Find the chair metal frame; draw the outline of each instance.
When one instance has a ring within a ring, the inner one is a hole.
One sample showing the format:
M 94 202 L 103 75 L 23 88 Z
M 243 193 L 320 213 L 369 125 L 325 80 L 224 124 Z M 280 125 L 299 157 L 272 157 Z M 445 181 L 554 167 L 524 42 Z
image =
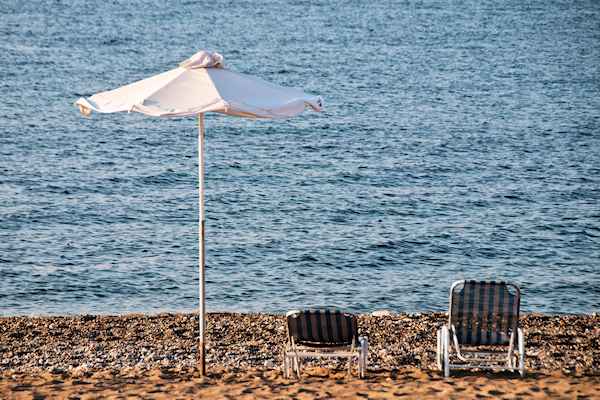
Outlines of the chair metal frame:
M 464 285 L 467 281 L 461 280 L 453 283 L 450 289 L 449 302 L 449 313 L 448 324 L 443 325 L 437 332 L 437 352 L 436 360 L 438 368 L 442 371 L 445 377 L 449 377 L 451 369 L 487 369 L 496 371 L 507 370 L 514 372 L 516 368 L 522 377 L 525 373 L 525 344 L 524 333 L 517 319 L 516 324 L 517 328 L 516 332 L 512 331 L 507 345 L 487 345 L 493 349 L 480 352 L 481 345 L 467 345 L 459 343 L 456 329 L 452 323 L 452 303 L 454 290 L 460 285 Z M 514 289 L 516 293 L 515 297 L 520 304 L 520 288 L 513 282 L 489 282 L 497 284 L 503 284 Z M 506 352 L 499 349 L 504 346 L 509 346 Z
M 301 360 L 305 358 L 348 358 L 348 376 L 352 374 L 352 362 L 354 358 L 357 362 L 359 378 L 364 378 L 368 363 L 368 338 L 364 337 L 359 337 L 357 332 L 354 333 L 351 345 L 347 346 L 312 346 L 304 344 L 297 344 L 290 333 L 288 324 L 286 322 L 286 329 L 288 340 L 284 350 L 283 361 L 283 367 L 284 377 L 290 378 L 293 371 L 298 379 L 301 377 Z M 286 318 L 300 312 L 299 310 L 294 310 L 286 313 Z

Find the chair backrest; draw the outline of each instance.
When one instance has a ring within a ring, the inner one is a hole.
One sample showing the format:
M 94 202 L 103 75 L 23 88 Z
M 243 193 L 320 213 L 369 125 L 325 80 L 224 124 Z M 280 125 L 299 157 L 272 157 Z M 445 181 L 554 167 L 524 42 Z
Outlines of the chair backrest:
M 336 310 L 319 309 L 317 310 L 291 311 L 287 315 L 288 337 L 294 339 L 295 344 L 311 346 L 343 346 L 350 345 L 357 342 L 358 333 L 356 316 Z
M 519 318 L 520 296 L 520 289 L 516 284 L 505 282 L 463 280 L 455 282 L 450 289 L 450 299 L 449 322 L 454 327 L 459 344 L 472 345 L 501 345 L 508 344 L 512 333 L 516 333 Z

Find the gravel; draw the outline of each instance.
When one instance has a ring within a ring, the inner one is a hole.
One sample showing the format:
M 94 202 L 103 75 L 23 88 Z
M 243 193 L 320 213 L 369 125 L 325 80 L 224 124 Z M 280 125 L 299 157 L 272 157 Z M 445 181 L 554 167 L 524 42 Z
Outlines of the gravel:
M 59 375 L 88 376 L 99 370 L 112 370 L 117 374 L 129 369 L 146 370 L 157 368 L 193 369 L 197 364 L 198 334 L 198 314 L 177 314 L 141 315 L 133 314 L 121 316 L 29 317 L 0 317 L 0 374 L 46 372 Z M 559 316 L 530 314 L 520 318 L 526 337 L 526 369 L 546 373 L 560 372 L 569 375 L 600 376 L 600 315 Z M 274 369 L 281 368 L 281 354 L 286 338 L 285 318 L 279 315 L 215 313 L 208 315 L 207 330 L 207 362 L 210 367 L 233 371 L 248 368 Z M 448 318 L 442 313 L 423 314 L 394 314 L 377 316 L 359 315 L 359 330 L 361 335 L 369 337 L 370 354 L 369 367 L 370 371 L 391 371 L 405 367 L 435 369 L 436 329 Z M 314 362 L 326 367 L 343 367 L 335 360 Z

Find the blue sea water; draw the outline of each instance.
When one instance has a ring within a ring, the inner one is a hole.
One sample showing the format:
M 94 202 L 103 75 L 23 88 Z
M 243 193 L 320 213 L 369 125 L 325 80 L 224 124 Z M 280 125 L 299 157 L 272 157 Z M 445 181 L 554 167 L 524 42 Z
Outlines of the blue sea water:
M 80 116 L 72 103 L 81 96 L 116 87 L 170 69 L 202 47 L 221 52 L 230 68 L 325 97 L 326 111 L 282 121 L 254 121 L 207 115 L 206 164 L 207 303 L 209 310 L 279 312 L 304 306 L 333 305 L 360 312 L 382 309 L 411 312 L 446 309 L 449 284 L 460 278 L 507 279 L 521 284 L 525 312 L 584 313 L 600 310 L 600 3 L 596 1 L 281 1 L 105 1 L 1 1 L 0 6 L 0 315 L 191 311 L 197 308 L 197 128 L 195 119 L 156 119 L 134 114 Z

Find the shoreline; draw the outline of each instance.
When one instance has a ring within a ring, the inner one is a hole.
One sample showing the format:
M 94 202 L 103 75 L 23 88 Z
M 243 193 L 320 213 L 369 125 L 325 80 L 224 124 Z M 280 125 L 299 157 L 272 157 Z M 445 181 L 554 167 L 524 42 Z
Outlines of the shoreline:
M 369 337 L 369 366 L 366 380 L 345 377 L 345 363 L 336 360 L 309 362 L 302 381 L 284 380 L 281 371 L 281 352 L 286 339 L 285 316 L 269 314 L 207 313 L 207 377 L 200 377 L 196 369 L 196 353 L 198 341 L 198 315 L 189 314 L 129 314 L 117 316 L 82 315 L 78 316 L 0 317 L 0 393 L 49 393 L 84 393 L 94 385 L 99 386 L 109 398 L 115 390 L 137 390 L 143 392 L 151 386 L 166 397 L 181 390 L 192 390 L 197 394 L 206 394 L 216 386 L 220 388 L 217 397 L 236 392 L 232 397 L 244 397 L 241 391 L 250 382 L 256 386 L 248 395 L 260 395 L 262 389 L 290 391 L 306 386 L 308 398 L 319 397 L 320 386 L 352 393 L 359 391 L 396 390 L 399 383 L 419 382 L 420 387 L 435 390 L 439 387 L 453 390 L 476 381 L 481 387 L 505 387 L 502 393 L 510 393 L 507 382 L 518 387 L 539 387 L 541 382 L 580 389 L 581 395 L 600 395 L 600 318 L 597 314 L 583 315 L 559 315 L 527 314 L 520 316 L 526 339 L 526 359 L 527 377 L 522 380 L 509 373 L 458 373 L 447 381 L 441 377 L 435 366 L 436 328 L 447 320 L 446 313 L 393 314 L 384 316 L 358 315 L 359 333 Z M 447 382 L 455 382 L 450 389 L 446 387 Z
M 121 318 L 138 316 L 145 317 L 154 317 L 184 315 L 198 316 L 198 310 L 191 311 L 187 310 L 179 311 L 160 311 L 112 313 L 90 313 L 86 312 L 82 313 L 71 313 L 59 314 L 55 313 L 43 314 L 14 314 L 4 315 L 0 314 L 0 320 L 14 318 L 28 318 L 33 319 L 56 318 L 110 317 Z M 437 315 L 442 314 L 447 316 L 447 311 L 431 311 L 397 312 L 387 309 L 378 309 L 371 312 L 349 312 L 359 316 L 367 317 L 388 316 L 397 316 L 418 317 L 424 315 Z M 596 312 L 569 313 L 567 312 L 536 312 L 521 312 L 520 317 L 530 316 L 537 317 L 593 317 L 600 316 L 600 313 Z M 216 310 L 205 313 L 208 315 L 244 315 L 284 316 L 288 310 L 279 312 L 247 311 L 223 310 Z M 347 311 L 343 308 L 342 311 Z

